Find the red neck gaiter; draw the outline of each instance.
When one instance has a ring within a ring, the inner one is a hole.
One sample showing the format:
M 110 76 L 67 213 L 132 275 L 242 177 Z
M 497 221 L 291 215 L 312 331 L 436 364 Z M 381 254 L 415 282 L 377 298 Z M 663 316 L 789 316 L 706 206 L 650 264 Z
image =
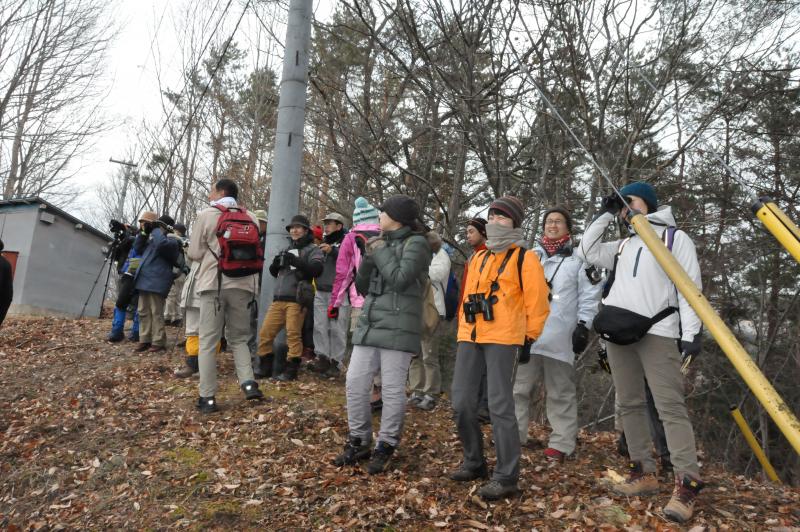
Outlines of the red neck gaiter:
M 558 239 L 552 239 L 546 236 L 542 236 L 541 244 L 544 249 L 549 256 L 551 256 L 570 240 L 570 235 L 568 234 Z

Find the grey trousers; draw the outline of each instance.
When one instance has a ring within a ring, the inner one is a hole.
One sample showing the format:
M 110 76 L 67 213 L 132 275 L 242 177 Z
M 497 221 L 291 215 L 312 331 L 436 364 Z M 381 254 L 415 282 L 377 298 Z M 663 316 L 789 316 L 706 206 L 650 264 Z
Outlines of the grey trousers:
M 415 357 L 412 360 L 409 372 L 409 389 L 419 395 L 430 395 L 436 397 L 441 393 L 441 376 L 439 354 L 436 344 L 441 326 L 441 321 L 430 335 L 423 335 L 421 339 L 421 356 Z
M 505 485 L 516 485 L 519 477 L 520 461 L 520 440 L 514 408 L 513 387 L 514 372 L 519 346 L 491 344 L 480 344 L 469 342 L 458 342 L 457 352 L 451 393 L 453 405 L 456 415 L 456 423 L 464 454 L 464 467 L 475 470 L 485 462 L 483 450 L 483 436 L 477 416 L 479 392 L 484 371 L 486 372 L 488 401 L 497 459 L 492 478 Z
M 353 350 L 346 378 L 346 396 L 349 432 L 351 436 L 360 438 L 364 444 L 372 440 L 372 416 L 370 401 L 374 375 L 380 371 L 382 379 L 382 394 L 383 406 L 381 414 L 381 423 L 378 439 L 395 447 L 399 443 L 403 427 L 406 405 L 405 385 L 412 353 L 366 346 L 356 345 Z
M 199 372 L 200 376 L 199 391 L 201 397 L 210 397 L 215 395 L 218 388 L 216 358 L 216 347 L 221 338 L 224 326 L 228 346 L 232 350 L 238 379 L 240 384 L 254 379 L 250 358 L 250 352 L 247 344 L 250 337 L 250 310 L 248 306 L 254 295 L 244 289 L 230 289 L 204 291 L 199 294 L 200 310 L 199 335 Z
M 343 363 L 347 347 L 347 334 L 350 323 L 350 306 L 340 306 L 338 319 L 329 319 L 327 313 L 332 293 L 318 290 L 315 295 L 314 304 L 314 330 L 313 334 L 314 350 L 317 355 L 327 357 L 341 365 Z
M 547 446 L 570 455 L 575 451 L 578 428 L 577 398 L 575 378 L 575 370 L 572 364 L 546 356 L 533 354 L 529 362 L 518 366 L 514 384 L 514 394 L 515 410 L 521 444 L 527 442 L 532 392 L 539 382 L 543 381 L 546 392 L 546 412 L 548 421 L 552 429 Z
M 652 443 L 647 408 L 645 378 L 652 393 L 658 415 L 663 423 L 668 447 L 676 474 L 688 473 L 699 479 L 699 471 L 694 434 L 685 403 L 683 375 L 680 371 L 681 359 L 675 339 L 648 334 L 641 340 L 631 345 L 621 346 L 609 342 L 607 346 L 608 358 L 617 395 L 620 413 L 631 460 L 641 462 L 645 472 L 656 472 L 656 464 L 651 451 Z

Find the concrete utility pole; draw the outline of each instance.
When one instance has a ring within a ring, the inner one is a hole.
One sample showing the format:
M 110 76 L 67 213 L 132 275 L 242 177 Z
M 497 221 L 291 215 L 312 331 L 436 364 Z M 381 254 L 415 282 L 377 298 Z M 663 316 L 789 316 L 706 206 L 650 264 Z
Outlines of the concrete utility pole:
M 268 207 L 268 223 L 264 267 L 259 305 L 259 324 L 262 323 L 268 304 L 272 302 L 274 280 L 267 270 L 278 251 L 286 245 L 286 226 L 299 209 L 300 177 L 304 138 L 303 134 L 307 85 L 312 11 L 312 0 L 290 0 L 285 45 L 285 52 L 279 99 L 274 161 L 273 166 L 270 199 Z

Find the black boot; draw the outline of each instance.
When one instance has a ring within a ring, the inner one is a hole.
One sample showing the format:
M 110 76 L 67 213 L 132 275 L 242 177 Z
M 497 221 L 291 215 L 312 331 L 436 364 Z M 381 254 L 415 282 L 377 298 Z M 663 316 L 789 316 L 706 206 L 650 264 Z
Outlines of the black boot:
M 264 395 L 259 389 L 258 383 L 254 381 L 249 380 L 241 384 L 241 388 L 245 394 L 245 398 L 248 400 L 264 400 Z
M 387 467 L 391 457 L 395 451 L 395 447 L 385 442 L 379 441 L 373 453 L 370 461 L 367 466 L 367 471 L 371 476 L 385 471 Z
M 287 361 L 283 373 L 275 377 L 274 380 L 284 382 L 292 381 L 297 380 L 299 368 L 301 363 L 301 358 L 292 358 Z
M 338 467 L 355 464 L 359 461 L 370 458 L 371 454 L 371 446 L 370 442 L 363 444 L 361 438 L 349 436 L 346 444 L 345 444 L 343 452 L 334 459 L 333 464 Z
M 216 412 L 219 410 L 215 400 L 214 396 L 209 397 L 199 397 L 197 403 L 197 408 L 201 413 L 206 414 Z
M 254 373 L 255 378 L 260 379 L 268 378 L 272 377 L 273 371 L 274 354 L 267 354 L 269 355 L 259 356 L 259 364 L 257 369 Z
M 186 365 L 182 368 L 175 372 L 175 376 L 181 378 L 186 378 L 198 373 L 199 371 L 198 356 L 186 356 Z

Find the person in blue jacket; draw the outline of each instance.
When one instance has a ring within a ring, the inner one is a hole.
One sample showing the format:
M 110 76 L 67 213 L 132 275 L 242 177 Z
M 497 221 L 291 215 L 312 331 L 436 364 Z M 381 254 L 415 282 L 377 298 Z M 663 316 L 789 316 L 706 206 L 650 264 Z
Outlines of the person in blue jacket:
M 174 279 L 172 268 L 176 264 L 180 250 L 176 239 L 167 238 L 166 233 L 172 230 L 175 221 L 166 214 L 157 219 L 155 213 L 147 211 L 142 214 L 139 221 L 141 230 L 133 245 L 134 250 L 141 255 L 140 264 L 135 274 L 135 288 L 138 293 L 138 309 L 140 324 L 140 340 L 135 352 L 162 352 L 166 350 L 166 335 L 164 319 L 164 305 Z
M 141 256 L 133 247 L 135 236 L 126 231 L 126 235 L 119 247 L 121 251 L 116 260 L 119 264 L 118 271 L 117 294 L 112 323 L 112 329 L 107 338 L 108 342 L 115 343 L 124 340 L 124 327 L 127 315 L 131 308 L 133 312 L 132 323 L 129 340 L 139 342 L 139 316 L 137 308 L 138 304 L 138 295 L 135 290 L 134 283 L 134 277 L 139 265 Z M 122 257 L 125 257 L 124 263 Z

